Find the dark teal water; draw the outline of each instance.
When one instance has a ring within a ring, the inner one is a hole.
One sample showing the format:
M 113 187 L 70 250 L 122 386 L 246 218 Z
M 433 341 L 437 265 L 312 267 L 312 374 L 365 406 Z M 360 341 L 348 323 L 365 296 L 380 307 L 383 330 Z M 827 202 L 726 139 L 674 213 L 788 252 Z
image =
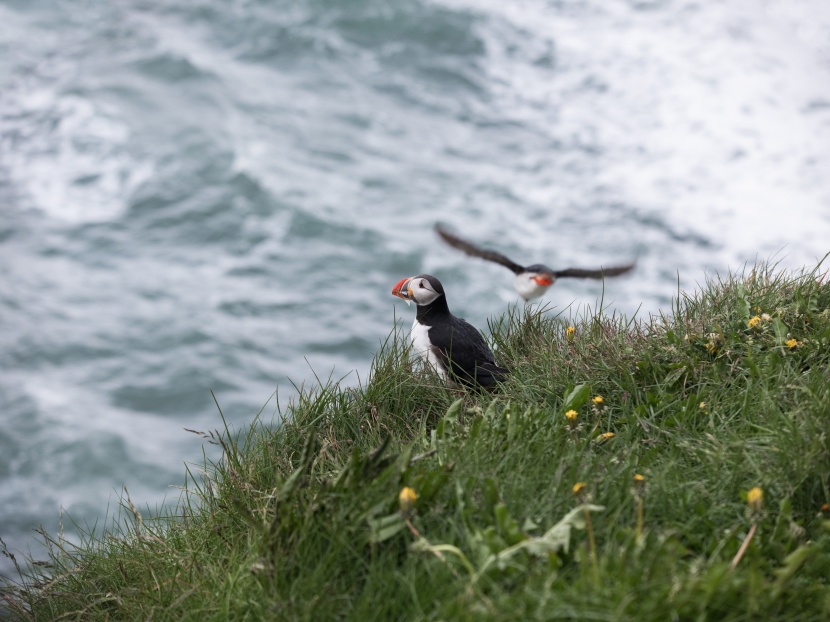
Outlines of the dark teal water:
M 0 0 L 0 535 L 13 551 L 40 553 L 32 529 L 41 524 L 55 534 L 62 508 L 78 523 L 103 525 L 124 485 L 139 506 L 175 501 L 187 462 L 201 461 L 202 439 L 183 430 L 219 427 L 212 389 L 232 426 L 241 429 L 270 398 L 265 418 L 299 386 L 330 375 L 352 385 L 366 378 L 372 356 L 393 325 L 394 312 L 408 324 L 413 313 L 389 295 L 396 280 L 429 271 L 443 280 L 452 309 L 480 327 L 515 300 L 509 272 L 444 249 L 430 230 L 438 219 L 521 262 L 590 266 L 639 258 L 635 275 L 605 283 L 607 309 L 644 317 L 668 306 L 675 292 L 759 258 L 779 260 L 782 267 L 813 266 L 830 248 L 830 3 L 801 1 L 641 2 L 614 0 L 558 1 L 325 1 L 137 0 L 72 2 Z M 602 291 L 596 282 L 562 282 L 547 297 L 554 310 L 595 305 Z M 66 537 L 75 530 L 64 516 Z

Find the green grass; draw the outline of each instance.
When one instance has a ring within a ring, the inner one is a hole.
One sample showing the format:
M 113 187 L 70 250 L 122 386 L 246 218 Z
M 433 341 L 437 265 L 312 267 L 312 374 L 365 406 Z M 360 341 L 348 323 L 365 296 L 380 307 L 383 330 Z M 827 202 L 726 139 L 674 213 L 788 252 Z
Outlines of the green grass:
M 830 514 L 823 507 L 830 499 L 830 287 L 817 272 L 789 276 L 762 266 L 750 273 L 707 284 L 701 293 L 680 296 L 669 313 L 642 323 L 586 312 L 569 336 L 563 319 L 535 309 L 512 309 L 489 326 L 499 362 L 512 369 L 510 380 L 495 394 L 467 393 L 446 388 L 433 375 L 410 364 L 405 335 L 392 334 L 375 358 L 369 383 L 354 390 L 331 382 L 301 394 L 284 414 L 286 423 L 258 421 L 238 435 L 225 430 L 207 435 L 224 448 L 223 459 L 192 475 L 177 512 L 170 516 L 142 517 L 125 496 L 120 526 L 105 535 L 89 534 L 79 547 L 45 535 L 52 552 L 46 565 L 23 565 L 20 581 L 0 587 L 11 618 L 41 620 L 264 620 L 268 619 L 435 620 L 830 620 Z M 401 512 L 397 498 L 404 485 L 418 492 L 414 510 Z M 763 488 L 763 509 L 748 508 L 746 491 Z M 642 499 L 644 529 L 637 533 L 637 499 Z M 756 531 L 742 555 L 737 554 L 753 525 Z M 563 414 L 570 408 L 579 414 L 571 426 Z M 578 496 L 572 490 L 577 481 L 586 484 Z

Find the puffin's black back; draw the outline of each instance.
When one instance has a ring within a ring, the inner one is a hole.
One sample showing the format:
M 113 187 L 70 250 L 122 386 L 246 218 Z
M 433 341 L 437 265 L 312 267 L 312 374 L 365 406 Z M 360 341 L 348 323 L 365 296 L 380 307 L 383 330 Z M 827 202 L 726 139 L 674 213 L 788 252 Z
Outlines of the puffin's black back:
M 556 271 L 543 264 L 533 264 L 524 269 L 525 272 L 537 272 L 555 274 Z
M 451 316 L 451 321 L 447 324 L 441 324 L 431 327 L 429 331 L 430 340 L 439 350 L 445 365 L 459 382 L 468 386 L 479 386 L 490 389 L 498 382 L 503 382 L 509 372 L 508 369 L 498 366 L 490 349 L 481 333 L 462 318 Z

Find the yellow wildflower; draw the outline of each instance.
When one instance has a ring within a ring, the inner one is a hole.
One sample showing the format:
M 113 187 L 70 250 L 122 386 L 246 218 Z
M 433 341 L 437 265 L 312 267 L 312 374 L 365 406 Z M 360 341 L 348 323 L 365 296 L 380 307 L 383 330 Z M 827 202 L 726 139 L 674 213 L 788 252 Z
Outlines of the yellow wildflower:
M 705 402 L 700 402 L 699 407 L 699 409 L 705 409 L 707 405 L 706 404 Z
M 615 433 L 611 432 L 607 432 L 599 435 L 595 438 L 595 443 L 602 444 L 608 441 L 614 437 Z
M 747 502 L 749 506 L 752 511 L 757 512 L 761 510 L 763 503 L 763 493 L 762 489 L 758 487 L 755 487 L 748 491 L 747 496 Z
M 604 402 L 604 398 L 598 395 L 591 399 L 595 406 L 601 406 Z
M 398 501 L 399 499 L 399 505 L 402 512 L 408 512 L 414 505 L 417 499 L 417 494 L 413 488 L 406 486 L 400 491 Z
M 585 486 L 586 486 L 585 482 L 577 482 L 572 488 L 573 493 L 576 495 L 580 495 L 584 493 Z
M 645 477 L 643 475 L 639 474 L 635 474 L 633 477 L 634 482 L 638 484 L 640 484 L 644 482 L 645 481 Z
M 747 516 L 751 522 L 751 526 L 732 561 L 729 569 L 734 570 L 740 562 L 757 530 L 758 522 L 763 503 L 763 490 L 758 487 L 754 487 L 747 492 L 747 499 L 748 509 Z
M 575 329 L 574 326 L 568 326 L 566 329 L 566 336 L 569 340 L 573 338 L 575 333 Z
M 790 350 L 794 349 L 799 346 L 803 343 L 799 341 L 794 338 L 791 338 L 785 342 L 785 344 Z
M 756 315 L 757 316 L 754 316 L 748 320 L 748 327 L 750 328 L 754 328 L 758 325 L 760 324 L 761 320 L 760 316 Z
M 705 346 L 706 349 L 708 353 L 714 355 L 717 351 L 717 346 L 712 342 L 707 342 Z
M 568 410 L 565 414 L 565 416 L 569 423 L 573 424 L 576 420 L 578 415 L 577 411 L 573 410 Z

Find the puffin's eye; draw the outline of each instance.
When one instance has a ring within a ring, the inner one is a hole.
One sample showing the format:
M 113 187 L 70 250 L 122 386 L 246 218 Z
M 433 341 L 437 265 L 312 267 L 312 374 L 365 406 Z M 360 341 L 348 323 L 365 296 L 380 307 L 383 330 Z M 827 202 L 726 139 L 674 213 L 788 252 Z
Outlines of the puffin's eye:
M 425 287 L 423 282 L 422 280 L 419 284 L 419 287 L 425 289 Z

